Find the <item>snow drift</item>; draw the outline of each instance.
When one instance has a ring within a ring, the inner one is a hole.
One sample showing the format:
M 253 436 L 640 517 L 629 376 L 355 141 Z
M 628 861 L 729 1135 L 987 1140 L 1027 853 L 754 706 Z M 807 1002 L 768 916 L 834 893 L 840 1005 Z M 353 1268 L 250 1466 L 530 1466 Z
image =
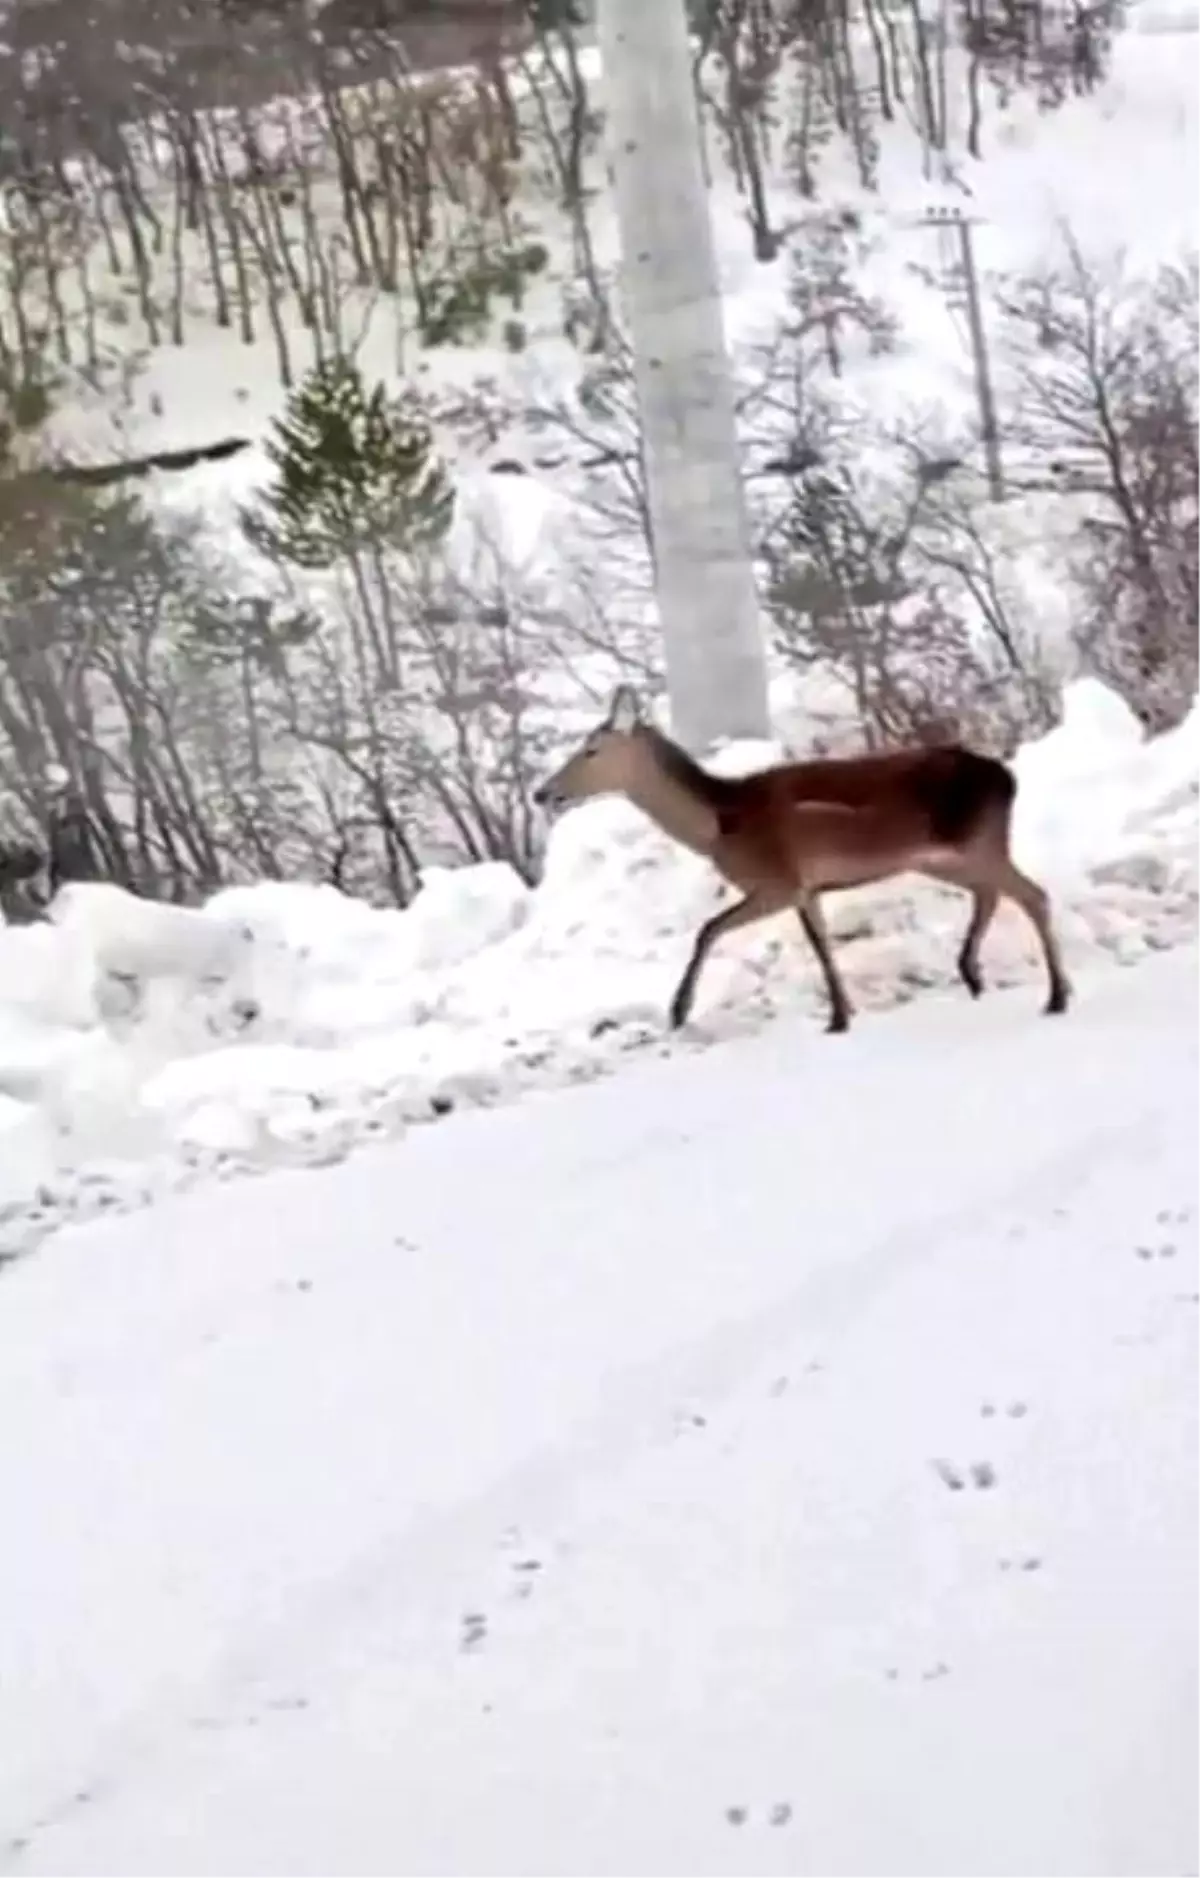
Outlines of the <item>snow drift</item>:
M 675 847 L 626 803 L 608 800 L 572 810 L 551 831 L 542 885 L 531 891 L 503 864 L 431 871 L 413 906 L 402 912 L 372 908 L 329 887 L 273 883 L 226 889 L 197 910 L 140 901 L 111 886 L 74 884 L 57 897 L 50 925 L 0 931 L 0 1251 L 25 1245 L 67 1214 L 130 1201 L 157 1185 L 287 1158 L 323 1159 L 459 1104 L 495 1101 L 519 1086 L 590 1077 L 632 1047 L 678 1048 L 760 1023 L 780 1007 L 820 1007 L 822 988 L 791 921 L 777 920 L 732 939 L 711 960 L 689 1039 L 664 1040 L 663 1010 L 697 925 L 715 909 L 720 889 L 708 865 Z M 1148 741 L 1121 700 L 1091 679 L 1067 687 L 1061 725 L 1017 754 L 1016 858 L 1052 890 L 1069 963 L 1099 951 L 1126 962 L 1194 931 L 1200 720 L 1195 710 L 1175 732 Z M 831 921 L 851 994 L 865 1012 L 953 982 L 962 897 L 928 884 L 900 880 L 831 901 Z M 1031 1016 L 1042 996 L 1035 945 L 1019 914 L 1006 907 L 989 936 L 984 963 L 990 983 L 1029 982 Z M 763 761 L 768 751 L 734 748 L 718 760 L 731 770 Z

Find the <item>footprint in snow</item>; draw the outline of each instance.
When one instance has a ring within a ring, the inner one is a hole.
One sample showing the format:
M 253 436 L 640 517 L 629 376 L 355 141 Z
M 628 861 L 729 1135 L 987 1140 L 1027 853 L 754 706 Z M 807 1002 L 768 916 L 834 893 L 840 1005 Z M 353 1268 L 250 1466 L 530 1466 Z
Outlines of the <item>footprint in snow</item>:
M 930 1464 L 949 1491 L 960 1492 L 970 1487 L 980 1490 L 989 1490 L 997 1485 L 998 1473 L 995 1465 L 988 1458 L 965 1463 L 955 1463 L 944 1457 L 936 1457 Z M 1006 1401 L 1002 1398 L 986 1398 L 980 1403 L 978 1411 L 980 1418 L 996 1424 L 1023 1422 L 1031 1413 L 1031 1406 L 1025 1399 L 1015 1397 Z M 998 1427 L 993 1430 L 993 1440 L 1000 1433 Z
M 545 1562 L 520 1544 L 520 1530 L 506 1526 L 500 1537 L 500 1550 L 510 1556 L 505 1561 L 505 1577 L 507 1581 L 507 1597 L 522 1603 L 533 1595 L 533 1586 L 545 1568 Z M 459 1651 L 477 1651 L 488 1638 L 488 1618 L 485 1611 L 466 1611 L 460 1620 Z
M 1177 1209 L 1164 1209 L 1159 1211 L 1156 1216 L 1156 1224 L 1163 1226 L 1188 1224 L 1193 1216 L 1193 1210 L 1190 1206 Z
M 779 1828 L 788 1824 L 793 1816 L 793 1808 L 790 1802 L 781 1801 L 773 1804 L 767 1812 L 767 1821 L 772 1828 Z M 743 1805 L 734 1805 L 726 1808 L 725 1817 L 730 1826 L 741 1827 L 750 1821 L 750 1809 Z
M 971 1463 L 966 1469 L 960 1469 L 944 1458 L 936 1458 L 931 1462 L 931 1466 L 948 1489 L 955 1492 L 962 1492 L 969 1485 L 980 1490 L 989 1490 L 997 1484 L 997 1474 L 991 1463 L 985 1460 Z
M 478 1649 L 486 1639 L 488 1630 L 486 1614 L 478 1612 L 469 1612 L 462 1615 L 459 1647 L 462 1652 L 470 1652 Z
M 532 1594 L 537 1576 L 543 1570 L 542 1561 L 533 1555 L 514 1560 L 510 1568 L 517 1580 L 514 1595 L 520 1600 L 527 1600 Z
M 520 1529 L 514 1526 L 505 1529 L 501 1535 L 499 1544 L 501 1553 L 505 1555 L 505 1572 L 509 1587 L 507 1596 L 520 1601 L 528 1600 L 532 1595 L 535 1584 L 545 1568 L 545 1561 L 524 1539 Z

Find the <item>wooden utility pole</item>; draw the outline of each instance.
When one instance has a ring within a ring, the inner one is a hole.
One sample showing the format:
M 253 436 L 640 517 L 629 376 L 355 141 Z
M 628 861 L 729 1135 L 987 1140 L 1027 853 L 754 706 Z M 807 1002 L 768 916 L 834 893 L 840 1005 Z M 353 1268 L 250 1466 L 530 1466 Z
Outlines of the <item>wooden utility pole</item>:
M 621 303 L 635 362 L 656 580 L 673 726 L 682 742 L 696 751 L 724 738 L 764 737 L 768 730 L 765 654 L 736 431 L 734 397 L 701 151 L 684 0 L 596 0 L 609 157 L 621 245 Z
M 973 241 L 973 220 L 956 208 L 933 208 L 922 219 L 922 225 L 937 228 L 953 228 L 957 234 L 964 301 L 970 339 L 981 436 L 984 452 L 989 493 L 993 501 L 1002 502 L 1005 494 L 999 425 L 991 378 L 986 334 L 979 291 Z

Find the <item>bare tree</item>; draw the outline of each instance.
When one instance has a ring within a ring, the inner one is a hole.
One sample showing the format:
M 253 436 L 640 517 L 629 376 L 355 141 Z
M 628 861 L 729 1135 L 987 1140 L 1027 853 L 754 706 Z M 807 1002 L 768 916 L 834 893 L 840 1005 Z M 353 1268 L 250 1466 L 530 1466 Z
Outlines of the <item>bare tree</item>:
M 1015 406 L 1017 436 L 1027 452 L 1027 475 L 1077 497 L 1083 513 L 1073 570 L 1081 598 L 1078 638 L 1089 666 L 1117 683 L 1150 725 L 1176 722 L 1189 709 L 1196 690 L 1197 544 L 1197 266 L 1194 254 L 1143 279 L 1131 275 L 1122 256 L 1091 262 L 1067 232 L 1063 265 L 1017 284 L 1002 301 L 1018 363 L 1020 394 Z
M 869 454 L 888 463 L 886 470 L 867 473 L 858 467 L 866 453 L 862 426 L 840 434 L 826 428 L 812 463 L 793 474 L 791 505 L 767 546 L 777 651 L 793 671 L 832 686 L 844 701 L 837 715 L 851 741 L 864 738 L 869 748 L 956 735 L 1001 752 L 1049 720 L 1053 692 L 1038 643 L 1016 629 L 979 511 L 980 493 L 973 486 L 955 487 L 967 475 L 962 457 L 876 436 Z

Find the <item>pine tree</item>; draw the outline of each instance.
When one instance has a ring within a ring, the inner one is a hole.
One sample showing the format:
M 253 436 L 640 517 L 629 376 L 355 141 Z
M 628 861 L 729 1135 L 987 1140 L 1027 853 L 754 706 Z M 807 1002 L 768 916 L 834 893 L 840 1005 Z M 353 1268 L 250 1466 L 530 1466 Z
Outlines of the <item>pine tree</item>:
M 243 529 L 253 544 L 276 559 L 311 569 L 324 569 L 364 548 L 390 548 L 411 552 L 437 545 L 452 524 L 455 496 L 448 472 L 436 454 L 431 430 L 424 418 L 390 397 L 381 383 L 368 391 L 356 364 L 340 357 L 316 366 L 290 397 L 266 447 L 276 474 L 259 510 L 242 514 Z

